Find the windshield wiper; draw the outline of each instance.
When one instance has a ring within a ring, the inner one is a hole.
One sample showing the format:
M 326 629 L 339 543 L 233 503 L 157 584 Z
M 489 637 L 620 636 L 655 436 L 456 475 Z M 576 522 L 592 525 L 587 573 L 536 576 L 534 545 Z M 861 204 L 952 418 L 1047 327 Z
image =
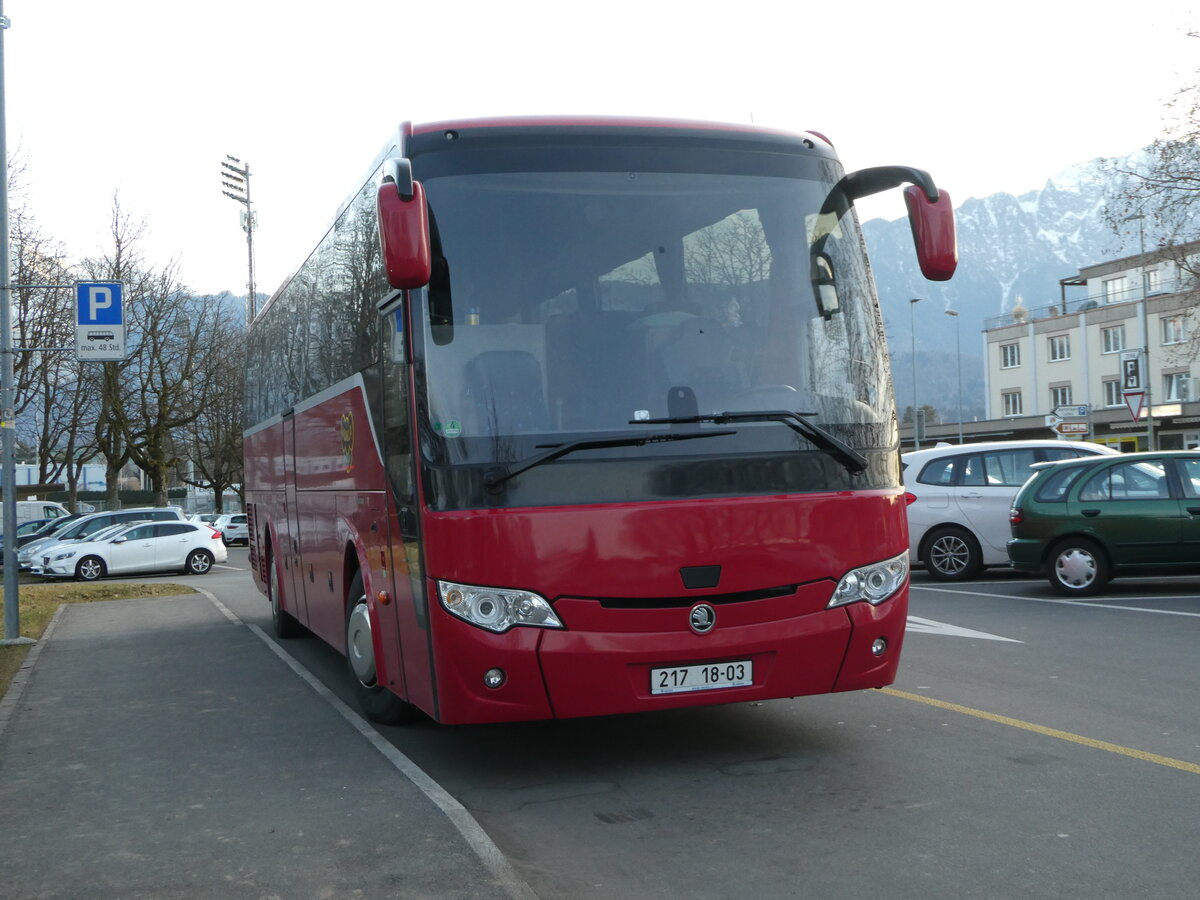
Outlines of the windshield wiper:
M 860 453 L 827 431 L 810 421 L 807 417 L 818 415 L 814 413 L 783 410 L 764 410 L 744 412 L 726 412 L 667 418 L 658 418 L 632 421 L 628 424 L 693 424 L 704 423 L 723 424 L 739 422 L 779 422 L 805 437 L 814 445 L 828 453 L 839 462 L 852 474 L 861 474 L 868 466 L 868 460 Z
M 494 488 L 519 474 L 544 463 L 580 450 L 627 446 L 642 446 L 647 444 L 723 436 L 736 434 L 735 430 L 670 432 L 653 434 L 631 433 L 611 435 L 607 437 L 581 439 L 550 446 L 544 451 L 509 465 L 493 468 L 484 478 L 483 483 L 486 488 Z

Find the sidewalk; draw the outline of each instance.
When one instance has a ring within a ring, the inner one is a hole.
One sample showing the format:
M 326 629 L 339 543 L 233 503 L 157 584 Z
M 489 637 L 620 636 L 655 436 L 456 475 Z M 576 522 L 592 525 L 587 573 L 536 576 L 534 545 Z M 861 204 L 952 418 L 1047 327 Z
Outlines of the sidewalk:
M 510 897 L 510 893 L 471 849 L 445 813 L 290 669 L 246 626 L 231 622 L 203 595 L 67 606 L 36 661 L 23 694 L 0 738 L 0 895 L 15 898 L 185 898 Z

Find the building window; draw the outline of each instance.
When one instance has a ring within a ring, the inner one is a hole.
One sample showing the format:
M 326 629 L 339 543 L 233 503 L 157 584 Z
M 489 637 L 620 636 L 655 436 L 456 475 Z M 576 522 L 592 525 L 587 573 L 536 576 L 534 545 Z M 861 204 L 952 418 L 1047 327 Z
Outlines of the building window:
M 1020 391 L 1002 392 L 1003 415 L 1007 417 L 1010 416 L 1018 416 L 1022 414 L 1022 396 Z
M 1121 302 L 1126 299 L 1126 295 L 1128 288 L 1127 276 L 1120 276 L 1115 278 L 1102 281 L 1102 285 L 1103 299 L 1105 304 Z
M 1018 343 L 1002 344 L 1000 348 L 1001 354 L 1001 369 L 1015 368 L 1020 366 L 1020 347 Z
M 1189 396 L 1190 380 L 1189 372 L 1169 374 L 1164 376 L 1164 400 L 1168 402 L 1173 401 L 1177 402 L 1195 399 Z
M 1143 272 L 1143 284 L 1144 290 L 1147 295 L 1153 295 L 1161 292 L 1160 270 L 1156 269 L 1151 269 Z
M 1050 388 L 1050 402 L 1051 408 L 1055 408 L 1059 406 L 1072 404 L 1071 389 L 1070 385 Z
M 1117 407 L 1121 406 L 1123 402 L 1123 398 L 1119 380 L 1114 379 L 1103 381 L 1103 387 L 1104 403 L 1106 407 Z
M 1101 329 L 1103 348 L 1103 353 L 1113 353 L 1125 349 L 1125 329 L 1124 325 L 1105 327 Z
M 1058 335 L 1049 338 L 1049 357 L 1051 361 L 1061 361 L 1070 359 L 1070 339 L 1069 335 Z
M 1162 344 L 1172 344 L 1181 343 L 1186 340 L 1186 328 L 1185 317 L 1182 315 L 1176 315 L 1161 318 L 1162 340 Z

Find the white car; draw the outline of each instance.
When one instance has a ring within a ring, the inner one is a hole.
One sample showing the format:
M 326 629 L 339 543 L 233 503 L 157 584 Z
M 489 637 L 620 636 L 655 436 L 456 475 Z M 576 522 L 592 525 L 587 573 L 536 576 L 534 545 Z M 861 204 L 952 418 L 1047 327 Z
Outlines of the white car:
M 28 570 L 38 575 L 42 557 L 51 545 L 62 542 L 86 539 L 98 531 L 114 524 L 130 524 L 134 522 L 151 520 L 170 521 L 184 521 L 184 515 L 178 507 L 147 507 L 91 514 L 72 519 L 65 527 L 47 538 L 40 538 L 21 547 L 18 553 L 18 568 L 23 571 Z
M 81 581 L 92 581 L 107 575 L 138 574 L 181 571 L 187 574 L 206 574 L 215 563 L 226 562 L 227 552 L 219 532 L 206 525 L 181 521 L 160 521 L 121 526 L 99 532 L 88 540 L 71 542 L 50 549 L 42 560 L 42 574 L 46 577 L 75 578 Z
M 906 492 L 911 564 L 922 563 L 933 578 L 944 581 L 958 581 L 975 577 L 986 566 L 1008 566 L 1007 543 L 1011 537 L 1009 519 L 1010 504 L 1023 483 L 1031 476 L 1033 463 L 1098 454 L 1117 454 L 1117 450 L 1098 444 L 1048 439 L 1006 441 L 959 445 L 939 444 L 935 447 L 901 454 Z
M 217 517 L 215 521 L 211 523 L 212 527 L 220 531 L 226 544 L 241 543 L 249 545 L 247 514 L 227 514 Z

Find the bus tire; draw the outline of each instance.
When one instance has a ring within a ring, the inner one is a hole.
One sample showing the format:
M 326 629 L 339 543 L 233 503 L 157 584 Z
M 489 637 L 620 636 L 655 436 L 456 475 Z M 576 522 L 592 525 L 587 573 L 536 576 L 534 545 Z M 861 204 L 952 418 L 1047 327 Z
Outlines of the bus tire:
M 419 715 L 418 709 L 378 683 L 368 604 L 361 572 L 356 572 L 349 591 L 346 618 L 346 650 L 347 666 L 356 698 L 366 717 L 377 724 L 398 725 L 414 721 Z
M 298 621 L 281 607 L 281 595 L 276 564 L 273 556 L 268 558 L 268 599 L 271 607 L 272 623 L 272 630 L 277 638 L 286 640 L 300 636 L 303 630 Z

